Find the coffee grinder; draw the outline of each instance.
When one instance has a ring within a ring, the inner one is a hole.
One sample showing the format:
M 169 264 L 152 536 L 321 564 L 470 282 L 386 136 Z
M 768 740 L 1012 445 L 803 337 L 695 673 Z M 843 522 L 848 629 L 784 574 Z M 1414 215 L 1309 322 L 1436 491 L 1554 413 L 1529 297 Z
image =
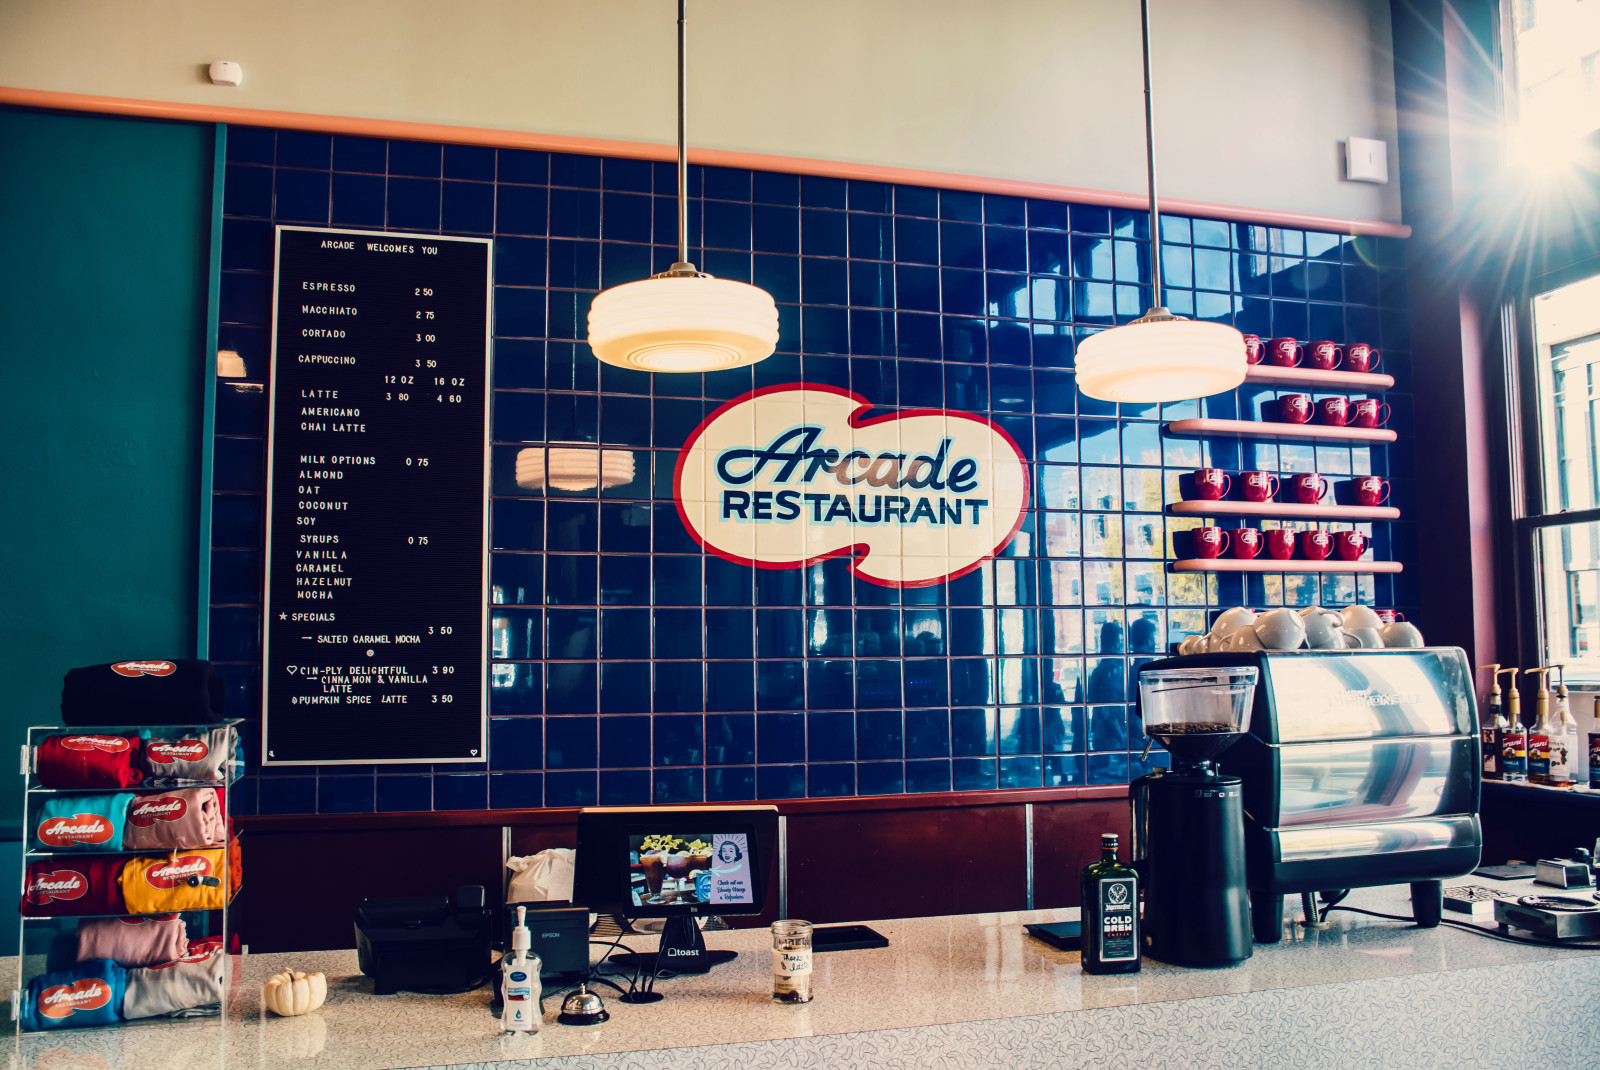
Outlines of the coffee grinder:
M 1139 707 L 1147 736 L 1161 742 L 1173 759 L 1173 769 L 1150 773 L 1132 783 L 1133 863 L 1144 883 L 1144 952 L 1174 966 L 1221 967 L 1237 964 L 1252 955 L 1251 918 L 1246 878 L 1241 779 L 1219 773 L 1214 761 L 1243 734 L 1258 676 L 1256 667 L 1162 667 L 1182 664 L 1176 659 L 1144 666 L 1139 673 Z

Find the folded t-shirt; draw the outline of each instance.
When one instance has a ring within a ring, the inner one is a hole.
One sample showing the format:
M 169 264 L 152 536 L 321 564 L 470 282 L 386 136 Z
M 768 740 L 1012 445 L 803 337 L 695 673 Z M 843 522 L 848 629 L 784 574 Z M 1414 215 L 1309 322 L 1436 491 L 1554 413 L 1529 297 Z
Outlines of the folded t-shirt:
M 31 980 L 24 1002 L 21 1022 L 23 1030 L 36 1031 L 58 1028 L 114 1024 L 121 1016 L 127 972 L 111 960 L 95 960 L 82 963 L 71 969 L 47 973 Z
M 118 662 L 72 669 L 64 677 L 61 706 L 63 722 L 68 725 L 156 725 L 216 723 L 222 719 L 225 703 L 225 683 L 207 660 L 153 659 Z
M 50 789 L 125 788 L 139 784 L 144 775 L 136 764 L 141 742 L 140 736 L 90 733 L 69 733 L 49 736 L 40 744 L 37 757 L 37 769 L 40 785 Z
M 36 917 L 59 917 L 116 914 L 124 912 L 125 906 L 121 890 L 120 876 L 129 860 L 128 855 L 82 855 L 75 857 L 55 857 L 35 859 L 28 864 L 21 914 Z
M 221 909 L 240 884 L 238 842 L 237 838 L 226 848 L 175 851 L 166 856 L 138 856 L 129 861 L 123 869 L 120 880 L 127 912 L 134 914 L 165 913 L 179 911 Z M 224 851 L 226 851 L 228 887 L 224 889 Z
M 186 1010 L 220 1003 L 222 999 L 224 958 L 221 949 L 217 948 L 162 965 L 129 970 L 122 1008 L 124 1018 L 132 1019 L 173 1014 Z
M 153 738 L 146 743 L 143 755 L 149 776 L 156 780 L 219 782 L 224 779 L 224 766 L 231 759 L 229 729 L 225 727 L 198 729 L 176 736 Z
M 164 792 L 137 796 L 128 807 L 122 845 L 130 850 L 179 849 L 220 845 L 226 841 L 226 824 L 215 787 L 170 789 Z
M 109 959 L 124 967 L 144 967 L 173 962 L 183 957 L 189 950 L 186 925 L 182 917 L 171 915 L 85 919 L 77 928 L 78 962 L 96 959 Z
M 127 809 L 134 797 L 131 792 L 101 795 L 72 795 L 47 797 L 40 806 L 34 824 L 33 837 L 39 847 L 47 851 L 64 852 L 91 850 L 116 850 L 122 846 Z

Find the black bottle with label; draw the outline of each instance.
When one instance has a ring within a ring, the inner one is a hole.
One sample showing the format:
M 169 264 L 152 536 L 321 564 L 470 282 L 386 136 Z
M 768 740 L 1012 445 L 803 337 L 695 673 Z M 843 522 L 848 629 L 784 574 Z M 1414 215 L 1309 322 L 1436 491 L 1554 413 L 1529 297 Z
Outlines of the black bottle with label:
M 1093 974 L 1136 973 L 1141 967 L 1141 946 L 1138 875 L 1134 869 L 1117 859 L 1118 836 L 1107 832 L 1101 836 L 1102 858 L 1084 868 L 1081 877 L 1081 964 L 1084 971 Z

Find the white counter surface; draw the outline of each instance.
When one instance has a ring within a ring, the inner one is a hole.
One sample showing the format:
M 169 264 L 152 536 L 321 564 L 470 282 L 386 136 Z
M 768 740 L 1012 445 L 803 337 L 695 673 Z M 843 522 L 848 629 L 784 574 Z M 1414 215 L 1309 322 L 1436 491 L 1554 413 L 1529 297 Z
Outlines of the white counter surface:
M 240 959 L 227 1018 L 17 1036 L 10 1062 L 14 1070 L 197 1070 L 218 1067 L 384 1070 L 544 1060 L 539 1070 L 640 1069 L 681 1061 L 691 1047 L 696 1068 L 892 1066 L 909 1068 L 1128 1065 L 1267 1067 L 1288 1056 L 1299 1066 L 1420 1066 L 1488 1063 L 1506 1042 L 1523 1066 L 1600 1066 L 1600 954 L 1511 944 L 1446 926 L 1434 930 L 1336 912 L 1327 931 L 1306 931 L 1290 920 L 1282 944 L 1257 947 L 1251 960 L 1227 970 L 1179 969 L 1147 960 L 1138 974 L 1096 977 L 1082 973 L 1076 953 L 1059 952 L 1025 935 L 1025 923 L 1071 919 L 1075 909 L 872 922 L 891 947 L 816 955 L 814 1003 L 798 1006 L 771 1003 L 769 937 L 764 929 L 708 933 L 708 946 L 739 951 L 739 958 L 704 975 L 661 980 L 662 1003 L 628 1006 L 604 988 L 612 1020 L 600 1026 L 573 1029 L 554 1022 L 564 989 L 546 992 L 544 1030 L 533 1037 L 501 1038 L 486 988 L 462 996 L 374 995 L 352 951 L 256 955 Z M 327 973 L 330 993 L 324 1009 L 300 1019 L 265 1015 L 258 1000 L 261 980 L 286 966 Z M 1409 913 L 1404 888 L 1357 891 L 1348 903 L 1391 913 Z M 1516 1008 L 1510 1040 L 1499 1038 L 1495 1009 Z M 628 944 L 648 950 L 655 938 L 629 937 Z

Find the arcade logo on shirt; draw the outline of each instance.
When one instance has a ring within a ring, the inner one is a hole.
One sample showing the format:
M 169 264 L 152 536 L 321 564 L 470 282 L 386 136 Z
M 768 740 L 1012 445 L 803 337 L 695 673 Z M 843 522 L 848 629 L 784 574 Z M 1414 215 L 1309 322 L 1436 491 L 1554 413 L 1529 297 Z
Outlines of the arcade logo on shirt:
M 169 661 L 128 661 L 112 664 L 110 667 L 113 672 L 121 676 L 133 678 L 147 675 L 156 676 L 167 676 L 176 671 L 177 666 Z
M 46 1018 L 61 1019 L 68 1017 L 78 1010 L 95 1010 L 106 1006 L 111 1000 L 111 987 L 103 980 L 96 978 L 83 978 L 70 985 L 58 985 L 45 988 L 39 995 L 39 1014 Z
M 194 762 L 203 760 L 209 754 L 209 746 L 205 741 L 196 739 L 184 739 L 171 742 L 152 742 L 146 748 L 146 758 L 153 764 L 171 764 L 175 762 Z
M 677 507 L 687 530 L 708 550 L 730 560 L 761 568 L 798 568 L 829 557 L 849 556 L 853 573 L 870 582 L 889 587 L 927 587 L 959 577 L 1003 550 L 1022 525 L 1029 497 L 1029 467 L 1017 444 L 1003 429 L 979 415 L 951 410 L 915 409 L 868 418 L 871 402 L 859 395 L 829 386 L 790 384 L 753 391 L 722 406 L 697 428 L 679 452 L 674 484 Z
M 37 835 L 39 840 L 48 846 L 61 847 L 77 844 L 97 845 L 109 842 L 113 834 L 113 825 L 104 816 L 90 813 L 80 813 L 65 817 L 46 818 L 39 826 Z
M 37 873 L 30 880 L 26 894 L 27 902 L 37 905 L 43 905 L 58 900 L 75 900 L 84 896 L 89 885 L 84 874 L 74 870 L 57 870 Z

